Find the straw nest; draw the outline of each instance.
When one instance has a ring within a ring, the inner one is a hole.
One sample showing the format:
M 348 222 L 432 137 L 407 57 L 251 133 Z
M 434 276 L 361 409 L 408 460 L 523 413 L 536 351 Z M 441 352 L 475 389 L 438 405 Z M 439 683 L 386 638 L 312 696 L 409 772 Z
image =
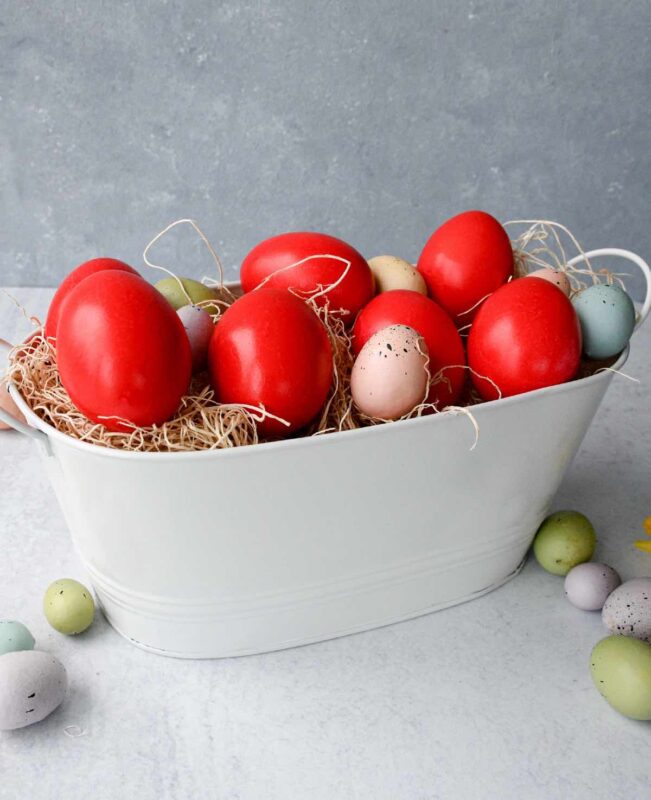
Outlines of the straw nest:
M 39 328 L 26 343 L 14 347 L 10 354 L 7 378 L 17 387 L 31 410 L 58 430 L 83 441 L 106 447 L 139 452 L 182 452 L 236 447 L 260 443 L 257 422 L 272 415 L 262 407 L 220 404 L 216 399 L 206 373 L 195 376 L 174 417 L 160 426 L 139 427 L 125 421 L 125 432 L 111 432 L 101 424 L 91 422 L 75 408 L 60 380 L 56 362 L 56 353 Z M 619 275 L 603 270 L 596 272 L 586 259 L 580 266 L 571 267 L 567 264 L 571 257 L 584 252 L 567 228 L 552 222 L 524 220 L 506 224 L 525 229 L 513 241 L 515 260 L 515 275 L 519 277 L 542 267 L 551 267 L 567 274 L 574 292 L 589 283 L 620 281 Z M 327 294 L 333 286 L 319 288 L 312 297 L 302 298 L 312 306 L 325 326 L 331 342 L 333 355 L 333 382 L 330 393 L 320 415 L 302 435 L 313 436 L 354 429 L 385 422 L 365 417 L 355 409 L 350 392 L 350 379 L 354 358 L 349 333 L 340 315 L 316 304 L 316 298 Z M 463 413 L 468 416 L 478 436 L 478 427 L 469 408 L 481 401 L 469 382 L 459 406 L 439 409 L 424 401 L 402 419 L 429 413 Z M 194 227 L 208 247 L 218 266 L 219 280 L 205 281 L 222 289 L 214 317 L 215 321 L 237 297 L 223 286 L 223 270 L 216 254 L 194 221 L 183 220 Z M 583 362 L 578 377 L 584 377 L 610 364 Z M 147 260 L 147 253 L 152 244 L 177 223 L 172 223 L 148 245 L 144 254 L 145 262 L 151 267 L 163 269 Z M 446 381 L 444 374 L 430 375 L 430 381 Z

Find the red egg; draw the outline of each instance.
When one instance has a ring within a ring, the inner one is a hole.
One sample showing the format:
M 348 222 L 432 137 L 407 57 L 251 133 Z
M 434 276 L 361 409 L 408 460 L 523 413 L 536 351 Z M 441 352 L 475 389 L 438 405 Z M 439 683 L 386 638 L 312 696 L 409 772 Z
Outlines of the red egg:
M 449 219 L 433 233 L 421 253 L 417 267 L 425 279 L 430 296 L 443 307 L 458 325 L 465 325 L 472 320 L 481 301 L 505 283 L 513 273 L 514 263 L 512 247 L 507 233 L 500 223 L 492 216 L 482 211 L 467 211 Z
M 311 308 L 302 300 L 283 289 L 262 288 L 244 295 L 229 307 L 218 322 L 210 343 L 208 358 L 211 381 L 219 400 L 223 403 L 264 407 L 267 411 L 291 424 L 287 427 L 268 417 L 257 425 L 262 436 L 286 435 L 303 427 L 313 420 L 325 403 L 331 386 L 333 369 L 331 345 L 325 327 Z
M 155 288 L 138 276 L 126 271 L 104 270 L 88 277 L 72 289 L 61 305 L 57 333 L 57 362 L 62 383 L 75 406 L 92 421 L 100 422 L 113 431 L 129 430 L 120 419 L 142 427 L 163 423 L 174 415 L 189 384 L 191 372 L 191 349 L 183 324 L 172 307 Z
M 464 366 L 466 361 L 461 338 L 452 320 L 438 304 L 419 293 L 407 290 L 392 290 L 376 296 L 358 315 L 353 330 L 353 348 L 358 354 L 368 339 L 378 331 L 391 325 L 405 325 L 417 331 L 424 338 L 429 354 L 429 372 L 434 377 L 442 370 L 440 380 L 432 383 L 428 399 L 429 403 L 437 403 L 439 410 L 459 399 L 465 380 Z
M 578 370 L 581 353 L 581 333 L 578 319 L 569 299 L 552 283 L 538 277 L 527 277 L 514 280 L 496 291 L 481 307 L 473 323 L 468 340 L 468 362 L 473 371 L 472 379 L 481 396 L 486 400 L 496 399 L 499 395 L 494 383 L 505 397 L 565 382 L 573 378 Z M 493 383 L 478 377 L 488 377 Z
M 50 305 L 45 325 L 45 337 L 52 342 L 56 339 L 58 322 L 61 305 L 69 293 L 84 279 L 98 272 L 106 270 L 116 270 L 138 275 L 137 271 L 122 261 L 111 258 L 96 258 L 83 263 L 68 274 L 57 290 Z
M 372 297 L 374 288 L 372 272 L 363 256 L 349 244 L 329 235 L 313 232 L 291 232 L 272 237 L 260 243 L 250 251 L 242 263 L 240 277 L 243 290 L 249 292 L 264 283 L 264 288 L 294 289 L 304 297 L 336 283 L 345 274 L 341 282 L 315 300 L 321 307 L 327 302 L 332 311 L 341 311 L 346 324 L 352 324 L 357 313 Z M 326 255 L 336 258 L 313 257 Z

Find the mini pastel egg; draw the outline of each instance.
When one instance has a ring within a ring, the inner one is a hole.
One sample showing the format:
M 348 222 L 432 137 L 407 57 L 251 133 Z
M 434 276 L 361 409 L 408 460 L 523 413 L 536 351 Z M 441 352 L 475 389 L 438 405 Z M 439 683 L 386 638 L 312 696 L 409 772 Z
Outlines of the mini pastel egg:
M 393 325 L 382 329 L 369 338 L 355 360 L 351 376 L 351 394 L 356 407 L 366 416 L 381 420 L 396 420 L 410 412 L 425 399 L 429 382 L 427 348 L 421 336 L 409 326 Z
M 629 580 L 623 583 L 610 594 L 603 607 L 602 614 L 603 623 L 613 634 L 640 639 L 651 644 L 651 578 L 646 577 Z
M 557 271 L 551 268 L 542 268 L 527 274 L 525 277 L 537 277 L 552 283 L 558 287 L 565 295 L 569 297 L 571 292 L 571 287 L 570 282 L 565 272 Z
M 16 652 L 10 652 L 0 657 L 0 730 L 15 730 L 43 720 L 59 706 L 65 697 L 68 684 L 66 670 L 58 659 L 47 653 L 35 649 Z
M 76 635 L 87 629 L 93 622 L 95 608 L 92 594 L 84 585 L 73 579 L 60 579 L 53 582 L 46 591 L 43 602 L 43 609 L 47 620 L 54 629 L 61 633 L 68 635 Z
M 375 279 L 375 293 L 379 294 L 388 291 L 399 289 L 415 291 L 423 295 L 427 295 L 427 289 L 425 281 L 421 274 L 407 261 L 399 257 L 387 255 L 381 255 L 369 259 L 368 263 Z
M 167 300 L 176 311 L 189 303 L 196 304 L 215 299 L 219 296 L 217 290 L 191 278 L 181 278 L 174 276 L 169 276 L 158 281 L 154 286 Z M 217 313 L 217 306 L 211 304 L 206 307 L 210 313 Z
M 620 713 L 632 719 L 646 721 L 651 720 L 651 645 L 639 640 L 617 636 L 610 636 L 598 642 L 592 651 L 590 665 L 592 678 L 596 687 L 609 704 Z
M 176 311 L 186 331 L 191 346 L 193 370 L 198 372 L 206 367 L 208 348 L 215 326 L 209 313 L 202 308 L 192 305 L 186 305 Z
M 35 640 L 28 628 L 19 621 L 11 620 L 0 620 L 0 656 L 10 652 L 30 650 L 34 649 Z
M 589 561 L 592 557 L 596 542 L 596 533 L 589 519 L 578 511 L 562 510 L 549 515 L 540 526 L 533 542 L 534 555 L 541 566 L 550 573 L 561 576 L 567 575 L 570 570 L 578 564 Z
M 619 574 L 610 566 L 595 562 L 585 562 L 573 567 L 565 577 L 564 588 L 567 598 L 575 607 L 588 611 L 594 611 L 601 610 L 609 595 L 620 585 L 621 581 Z
M 583 352 L 590 359 L 605 359 L 620 353 L 627 345 L 635 327 L 635 310 L 633 302 L 629 296 L 618 284 L 597 284 L 582 290 L 571 299 L 580 322 L 583 342 Z

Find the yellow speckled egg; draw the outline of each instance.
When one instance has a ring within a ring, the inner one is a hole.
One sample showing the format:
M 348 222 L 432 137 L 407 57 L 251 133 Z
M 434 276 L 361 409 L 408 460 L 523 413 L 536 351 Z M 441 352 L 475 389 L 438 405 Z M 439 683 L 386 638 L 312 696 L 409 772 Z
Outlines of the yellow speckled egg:
M 423 295 L 427 295 L 427 287 L 422 276 L 410 263 L 399 257 L 387 255 L 381 255 L 370 259 L 368 263 L 375 279 L 375 293 L 379 294 L 388 291 L 399 289 L 415 291 Z
M 542 268 L 528 274 L 526 277 L 537 277 L 552 283 L 558 287 L 565 295 L 569 297 L 571 292 L 571 287 L 570 282 L 565 272 L 557 271 L 551 268 Z
M 59 579 L 50 584 L 44 595 L 43 608 L 46 618 L 52 627 L 59 632 L 69 635 L 79 634 L 88 628 L 93 622 L 95 608 L 92 594 L 84 585 L 73 579 Z
M 425 399 L 429 382 L 427 348 L 423 339 L 414 329 L 403 325 L 394 325 L 382 329 L 369 338 L 357 357 L 351 375 L 351 391 L 353 400 L 358 410 L 369 417 L 385 420 L 396 420 L 410 412 Z

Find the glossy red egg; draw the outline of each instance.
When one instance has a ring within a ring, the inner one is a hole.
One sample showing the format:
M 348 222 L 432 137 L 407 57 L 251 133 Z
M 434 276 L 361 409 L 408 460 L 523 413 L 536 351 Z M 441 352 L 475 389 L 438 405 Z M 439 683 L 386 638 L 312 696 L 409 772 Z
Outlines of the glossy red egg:
M 57 362 L 62 383 L 75 406 L 92 421 L 100 422 L 112 431 L 129 430 L 120 419 L 143 427 L 163 423 L 175 414 L 189 384 L 191 372 L 191 349 L 182 322 L 165 298 L 152 286 L 140 277 L 126 271 L 104 270 L 88 277 L 71 290 L 60 307 L 57 334 Z
M 265 281 L 263 288 L 275 288 L 292 289 L 305 296 L 336 283 L 347 268 L 347 261 L 350 265 L 344 277 L 339 284 L 316 300 L 321 307 L 328 301 L 331 311 L 341 310 L 346 324 L 352 324 L 357 313 L 373 296 L 374 285 L 372 273 L 365 259 L 355 248 L 340 239 L 318 232 L 292 232 L 278 235 L 263 241 L 251 250 L 242 263 L 240 277 L 243 291 L 250 292 Z M 338 258 L 311 258 L 309 257 L 328 255 Z M 302 261 L 302 263 L 289 269 L 287 267 Z
M 443 307 L 459 326 L 467 324 L 473 319 L 480 301 L 503 285 L 513 273 L 514 263 L 512 247 L 507 233 L 497 219 L 482 211 L 467 211 L 449 219 L 432 234 L 419 257 L 417 268 L 425 280 L 430 296 Z
M 333 371 L 332 350 L 326 329 L 313 310 L 302 300 L 283 289 L 263 288 L 244 295 L 229 307 L 217 324 L 210 343 L 208 360 L 212 384 L 219 400 L 223 403 L 263 406 L 269 412 L 290 423 L 289 428 L 270 418 L 258 423 L 258 431 L 265 437 L 286 435 L 302 428 L 314 419 L 325 403 L 331 386 Z
M 353 329 L 353 348 L 357 354 L 370 337 L 383 328 L 393 325 L 406 325 L 417 331 L 425 340 L 429 353 L 429 372 L 434 377 L 441 369 L 443 379 L 433 383 L 430 390 L 429 402 L 437 404 L 439 409 L 455 403 L 461 393 L 465 380 L 464 366 L 466 362 L 462 340 L 453 322 L 443 309 L 432 300 L 418 293 L 407 290 L 392 290 L 376 296 L 359 314 Z
M 45 325 L 45 337 L 51 341 L 56 340 L 57 327 L 61 305 L 69 293 L 82 281 L 91 275 L 104 270 L 116 270 L 138 275 L 137 271 L 124 262 L 111 258 L 96 258 L 83 263 L 70 272 L 59 286 L 50 304 Z
M 505 397 L 566 382 L 575 376 L 579 367 L 581 352 L 581 333 L 578 319 L 570 301 L 557 286 L 540 278 L 528 277 L 514 280 L 496 291 L 481 307 L 473 323 L 468 340 L 468 362 L 473 371 L 472 379 L 481 396 L 488 401 L 500 396 L 494 385 L 478 376 L 490 378 Z

